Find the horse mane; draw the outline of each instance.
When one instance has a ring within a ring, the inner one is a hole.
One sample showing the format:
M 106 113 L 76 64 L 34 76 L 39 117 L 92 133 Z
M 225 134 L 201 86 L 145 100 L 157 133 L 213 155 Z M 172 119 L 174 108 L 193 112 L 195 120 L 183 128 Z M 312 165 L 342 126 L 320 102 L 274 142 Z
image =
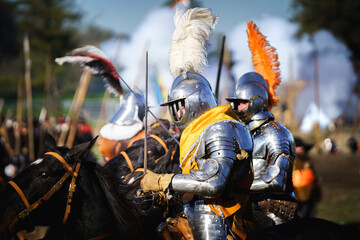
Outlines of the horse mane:
M 106 200 L 116 222 L 117 229 L 119 229 L 119 233 L 123 235 L 129 235 L 127 236 L 122 236 L 126 239 L 142 239 L 136 234 L 139 233 L 139 224 L 141 224 L 140 217 L 139 213 L 135 210 L 134 206 L 130 201 L 126 199 L 125 195 L 133 189 L 128 185 L 121 183 L 119 179 L 111 175 L 111 174 L 107 169 L 95 162 L 93 155 L 92 157 L 84 159 L 83 161 L 82 168 L 86 168 L 94 171 L 85 171 L 89 176 L 88 181 L 98 181 L 102 189 L 95 189 L 96 184 L 89 183 L 85 185 L 89 187 L 88 191 L 89 190 L 94 194 L 96 198 L 100 198 L 99 194 L 105 194 Z
M 161 124 L 167 128 L 168 129 L 170 129 L 170 124 L 169 120 L 164 119 L 160 119 L 158 120 L 162 123 L 156 122 L 152 124 L 151 125 L 148 131 L 149 134 L 160 135 L 166 135 L 168 134 L 163 128 L 161 125 Z
M 178 145 L 175 144 L 169 148 L 169 151 L 167 152 L 162 156 L 158 159 L 156 160 L 156 164 L 153 170 L 154 172 L 159 173 L 173 173 L 178 174 L 176 173 L 181 173 L 181 169 L 179 163 L 179 149 Z

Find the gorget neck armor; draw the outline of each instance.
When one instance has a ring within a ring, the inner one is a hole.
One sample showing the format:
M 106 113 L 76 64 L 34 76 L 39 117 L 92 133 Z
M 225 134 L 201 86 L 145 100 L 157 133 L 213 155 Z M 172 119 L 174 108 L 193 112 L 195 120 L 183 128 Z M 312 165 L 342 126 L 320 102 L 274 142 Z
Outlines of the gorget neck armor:
M 268 111 L 262 111 L 260 112 L 259 112 L 252 117 L 250 122 L 246 125 L 246 127 L 250 132 L 253 131 L 261 126 L 266 123 L 270 121 L 274 120 L 274 118 L 273 114 Z

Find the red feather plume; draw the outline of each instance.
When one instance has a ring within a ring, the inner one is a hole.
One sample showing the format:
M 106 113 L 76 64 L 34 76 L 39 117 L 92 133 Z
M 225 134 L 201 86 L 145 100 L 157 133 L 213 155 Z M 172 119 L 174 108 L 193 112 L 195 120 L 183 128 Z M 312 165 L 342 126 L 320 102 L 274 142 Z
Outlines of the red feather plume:
M 123 95 L 123 91 L 122 87 L 120 83 L 120 78 L 116 72 L 115 67 L 105 54 L 105 53 L 95 46 L 88 45 L 81 48 L 77 48 L 70 52 L 67 56 L 55 59 L 55 60 L 60 66 L 65 62 L 74 63 L 78 63 L 82 66 L 87 67 L 94 75 L 102 77 L 106 83 L 107 87 L 108 87 L 109 91 L 117 95 Z
M 248 38 L 249 48 L 252 54 L 252 61 L 255 68 L 255 72 L 260 73 L 269 85 L 269 109 L 274 106 L 279 102 L 279 98 L 276 94 L 275 91 L 277 87 L 281 81 L 280 76 L 280 72 L 278 59 L 278 55 L 275 48 L 270 45 L 269 43 L 259 30 L 255 23 L 250 20 L 247 24 L 248 27 L 247 32 Z

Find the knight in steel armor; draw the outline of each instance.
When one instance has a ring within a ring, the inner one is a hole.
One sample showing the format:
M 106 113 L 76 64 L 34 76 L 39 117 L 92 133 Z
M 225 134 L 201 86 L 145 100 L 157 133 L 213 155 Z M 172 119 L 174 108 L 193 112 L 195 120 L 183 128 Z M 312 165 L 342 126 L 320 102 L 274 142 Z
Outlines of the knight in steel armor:
M 253 63 L 257 72 L 248 72 L 240 77 L 236 84 L 236 89 L 233 97 L 227 98 L 230 101 L 234 111 L 238 116 L 246 125 L 252 136 L 254 145 L 253 156 L 254 179 L 251 189 L 251 200 L 265 211 L 267 215 L 273 219 L 276 225 L 287 221 L 293 217 L 296 205 L 295 200 L 291 195 L 293 190 L 292 181 L 292 175 L 293 163 L 295 156 L 295 148 L 293 136 L 287 128 L 274 120 L 274 115 L 268 110 L 276 103 L 277 99 L 274 93 L 276 87 L 280 82 L 278 69 L 271 67 L 266 68 L 263 63 L 267 61 L 259 61 Z M 253 60 L 257 58 L 256 52 L 264 48 L 259 46 L 255 52 L 253 44 L 253 38 L 263 37 L 258 31 L 256 25 L 251 22 L 248 25 L 249 46 L 253 54 Z M 277 60 L 277 56 L 273 52 L 271 58 Z M 268 44 L 264 50 L 269 49 Z M 262 72 L 262 68 L 268 70 Z M 256 73 L 260 71 L 263 75 Z M 274 73 L 269 75 L 266 73 Z
M 122 151 L 129 147 L 136 140 L 144 138 L 145 134 L 144 129 L 143 120 L 145 113 L 145 106 L 138 100 L 141 99 L 144 103 L 145 97 L 137 90 L 135 90 L 134 93 L 130 92 L 125 96 L 120 105 L 120 108 L 116 112 L 110 119 L 107 124 L 103 126 L 100 130 L 100 136 L 98 144 L 98 149 L 102 154 L 104 161 L 107 162 Z
M 232 233 L 235 239 L 245 239 L 246 233 L 242 220 L 248 198 L 249 189 L 253 180 L 253 174 L 251 166 L 251 160 L 253 145 L 250 134 L 243 124 L 239 122 L 230 105 L 217 106 L 216 100 L 209 82 L 202 75 L 195 73 L 194 68 L 184 69 L 185 64 L 179 64 L 175 71 L 170 64 L 170 69 L 173 75 L 177 76 L 173 82 L 168 97 L 168 101 L 161 106 L 167 106 L 172 120 L 182 133 L 180 140 L 180 165 L 182 169 L 182 174 L 163 174 L 147 173 L 141 181 L 141 187 L 144 192 L 153 191 L 178 192 L 183 193 L 184 212 L 189 222 L 194 239 L 227 239 L 227 232 Z M 211 24 L 214 24 L 215 17 L 209 9 L 195 8 L 186 11 L 182 19 L 175 20 L 176 23 L 181 24 L 182 20 L 197 20 L 201 17 L 208 19 L 214 19 Z
M 216 101 L 207 80 L 199 74 L 187 73 L 186 78 L 181 75 L 173 83 L 167 102 L 161 105 L 169 107 L 171 119 L 182 132 L 180 143 L 180 163 L 182 170 L 182 174 L 165 174 L 161 175 L 148 173 L 141 182 L 142 191 L 163 191 L 167 190 L 185 193 L 191 193 L 201 196 L 201 200 L 197 201 L 194 208 L 188 218 L 195 239 L 226 239 L 224 220 L 235 215 L 239 218 L 238 214 L 246 204 L 248 196 L 246 191 L 250 188 L 253 178 L 251 167 L 252 141 L 249 133 L 244 126 L 237 119 L 231 109 L 230 105 L 216 106 Z

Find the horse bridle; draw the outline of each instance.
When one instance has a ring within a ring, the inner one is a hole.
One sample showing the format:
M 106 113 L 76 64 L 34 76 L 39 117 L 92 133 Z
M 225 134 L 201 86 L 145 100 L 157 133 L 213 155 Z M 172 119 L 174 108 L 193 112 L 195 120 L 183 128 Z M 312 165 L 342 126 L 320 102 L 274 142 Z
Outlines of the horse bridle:
M 62 163 L 65 169 L 66 169 L 66 173 L 62 177 L 51 189 L 36 201 L 30 205 L 25 195 L 18 185 L 15 182 L 11 181 L 8 182 L 16 191 L 22 200 L 26 207 L 26 209 L 22 211 L 18 214 L 18 218 L 11 224 L 11 230 L 18 221 L 23 219 L 27 216 L 40 205 L 45 201 L 47 201 L 55 192 L 59 190 L 70 175 L 72 176 L 71 184 L 70 182 L 69 186 L 69 190 L 68 194 L 66 207 L 62 223 L 65 224 L 67 220 L 71 210 L 71 206 L 72 198 L 76 188 L 75 182 L 77 178 L 80 167 L 81 162 L 77 161 L 72 167 L 66 162 L 62 156 L 55 152 L 47 152 L 43 155 L 49 155 L 53 156 Z
M 123 151 L 119 153 L 125 158 L 125 159 L 131 172 L 131 173 L 135 171 L 135 170 L 129 156 L 128 155 L 125 151 Z M 158 141 L 161 146 L 162 146 L 165 151 L 165 154 L 169 150 L 165 142 L 159 137 L 153 134 L 148 136 Z M 132 145 L 128 146 L 129 147 Z

